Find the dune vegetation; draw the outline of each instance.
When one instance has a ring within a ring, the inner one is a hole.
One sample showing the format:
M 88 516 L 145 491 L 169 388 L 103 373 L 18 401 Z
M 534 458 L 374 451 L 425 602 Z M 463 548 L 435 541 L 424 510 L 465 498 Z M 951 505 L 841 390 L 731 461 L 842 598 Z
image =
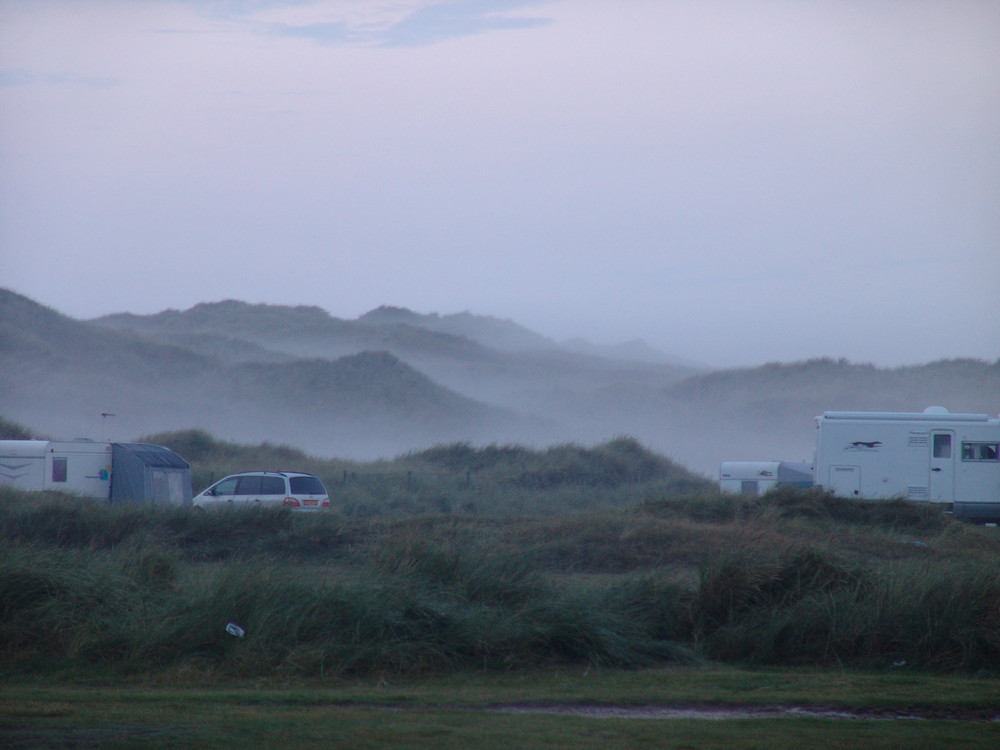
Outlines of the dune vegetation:
M 568 445 L 537 451 L 515 446 L 446 445 L 375 464 L 322 461 L 281 446 L 228 444 L 195 431 L 159 436 L 192 462 L 197 490 L 228 472 L 264 467 L 310 471 L 324 478 L 335 510 L 317 515 L 255 510 L 208 513 L 179 508 L 116 507 L 75 497 L 0 489 L 0 654 L 9 674 L 46 668 L 109 669 L 143 673 L 316 676 L 442 673 L 457 670 L 504 670 L 573 664 L 625 668 L 702 663 L 935 670 L 993 675 L 1000 669 L 1000 538 L 996 529 L 961 524 L 930 507 L 911 503 L 844 501 L 816 491 L 778 491 L 755 500 L 718 495 L 708 482 L 625 437 L 590 448 Z

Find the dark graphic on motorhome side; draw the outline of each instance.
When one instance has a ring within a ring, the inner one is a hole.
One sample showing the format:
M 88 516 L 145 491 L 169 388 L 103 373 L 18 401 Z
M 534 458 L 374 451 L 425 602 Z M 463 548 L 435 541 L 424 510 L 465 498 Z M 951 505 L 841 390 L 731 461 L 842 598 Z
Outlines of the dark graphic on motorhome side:
M 847 446 L 847 450 L 875 450 L 884 443 L 880 441 L 872 441 L 868 442 L 864 441 L 854 441 Z

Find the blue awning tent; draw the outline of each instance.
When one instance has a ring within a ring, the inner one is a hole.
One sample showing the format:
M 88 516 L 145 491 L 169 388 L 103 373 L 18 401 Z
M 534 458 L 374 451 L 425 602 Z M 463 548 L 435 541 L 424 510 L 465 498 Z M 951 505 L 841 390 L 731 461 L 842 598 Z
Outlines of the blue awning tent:
M 155 505 L 189 505 L 193 496 L 190 466 L 185 460 L 171 450 L 159 445 L 140 443 L 112 443 L 112 468 L 110 503 L 147 503 Z

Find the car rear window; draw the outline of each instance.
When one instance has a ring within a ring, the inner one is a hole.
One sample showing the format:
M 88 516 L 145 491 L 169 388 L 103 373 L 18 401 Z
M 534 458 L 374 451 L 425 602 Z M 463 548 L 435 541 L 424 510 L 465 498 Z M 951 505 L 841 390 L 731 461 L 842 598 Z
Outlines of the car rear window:
M 317 478 L 312 476 L 296 476 L 289 478 L 292 493 L 297 495 L 318 494 L 327 494 L 322 482 Z

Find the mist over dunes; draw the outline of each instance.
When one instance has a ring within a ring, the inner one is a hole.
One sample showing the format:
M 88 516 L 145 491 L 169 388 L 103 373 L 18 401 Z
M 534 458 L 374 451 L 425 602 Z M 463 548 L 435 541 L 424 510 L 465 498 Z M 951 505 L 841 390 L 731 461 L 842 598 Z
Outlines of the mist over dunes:
M 0 290 L 0 414 L 54 436 L 129 439 L 158 431 L 198 427 L 226 440 L 286 442 L 318 455 L 365 459 L 391 456 L 445 442 L 512 443 L 539 446 L 563 442 L 594 443 L 625 434 L 695 470 L 711 475 L 723 459 L 809 459 L 816 415 L 826 410 L 921 410 L 934 403 L 958 412 L 1000 412 L 1000 361 L 946 360 L 888 370 L 830 358 L 714 372 L 637 342 L 606 348 L 583 341 L 557 342 L 510 321 L 472 314 L 430 315 L 384 306 L 352 320 L 335 318 L 320 308 L 252 304 L 230 300 L 148 315 L 118 314 L 87 321 L 70 318 L 9 290 Z

